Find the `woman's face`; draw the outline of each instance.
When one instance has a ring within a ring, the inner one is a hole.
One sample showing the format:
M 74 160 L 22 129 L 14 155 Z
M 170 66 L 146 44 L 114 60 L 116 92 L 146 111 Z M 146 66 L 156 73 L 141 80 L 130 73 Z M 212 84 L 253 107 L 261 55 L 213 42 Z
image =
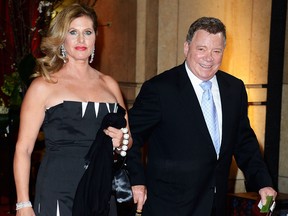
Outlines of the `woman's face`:
M 77 18 L 72 21 L 70 25 L 65 39 L 64 46 L 66 50 L 67 58 L 68 56 L 69 61 L 87 61 L 89 57 L 93 51 L 95 46 L 96 34 L 96 33 L 93 28 L 93 24 L 92 20 L 88 17 L 87 16 L 83 16 Z

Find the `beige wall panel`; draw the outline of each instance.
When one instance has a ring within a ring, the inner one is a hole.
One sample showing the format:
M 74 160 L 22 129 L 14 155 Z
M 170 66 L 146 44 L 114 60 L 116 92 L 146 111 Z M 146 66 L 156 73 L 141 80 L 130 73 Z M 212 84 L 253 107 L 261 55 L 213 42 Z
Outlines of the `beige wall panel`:
M 279 177 L 278 186 L 279 190 L 277 190 L 281 193 L 285 193 L 288 194 L 288 177 L 280 176 Z
M 265 102 L 267 98 L 267 89 L 265 88 L 261 88 L 261 85 L 257 86 L 252 87 L 254 88 L 247 88 L 247 92 L 249 96 L 248 97 L 248 101 L 251 102 L 255 102 L 259 103 L 261 102 Z
M 251 34 L 250 60 L 249 73 L 248 83 L 259 84 L 266 84 L 268 76 L 268 65 L 269 51 L 270 29 L 270 20 L 271 8 L 272 0 L 263 0 L 261 1 L 252 1 L 253 3 Z
M 226 9 L 223 21 L 226 25 L 227 29 L 227 48 L 225 52 L 222 69 L 233 75 L 234 75 L 241 79 L 246 83 L 248 79 L 249 75 L 250 50 L 251 30 L 252 8 L 253 1 L 247 0 L 244 1 L 238 0 L 234 1 L 226 1 Z
M 261 103 L 266 102 L 267 94 L 267 90 L 268 89 L 264 88 L 252 87 L 254 88 L 247 88 L 248 98 L 248 102 L 252 104 L 248 106 L 248 113 L 250 121 L 251 127 L 253 128 L 256 135 L 258 139 L 262 153 L 263 153 L 264 149 L 265 139 L 265 132 L 266 112 L 266 107 L 265 105 L 261 105 Z
M 265 129 L 266 111 L 266 106 L 254 105 L 250 105 L 248 109 L 248 113 L 250 121 L 251 127 L 253 128 L 258 140 L 262 154 L 263 154 L 264 150 L 265 134 Z
M 157 73 L 158 50 L 158 46 L 159 24 L 159 1 L 157 0 L 147 0 L 146 9 L 147 13 L 146 14 L 146 43 L 145 50 L 146 48 L 145 57 L 145 80 L 146 80 L 156 75 Z
M 146 0 L 142 0 L 137 2 L 137 12 L 136 39 L 136 68 L 135 72 L 136 74 L 135 81 L 138 82 L 143 82 L 145 78 L 145 66 L 144 68 L 145 62 L 145 50 L 146 36 L 145 38 L 146 32 L 146 17 L 147 13 L 146 6 Z M 138 94 L 138 90 L 136 93 Z
M 164 71 L 173 67 L 177 64 L 177 46 L 178 24 L 178 0 L 159 0 L 159 9 L 158 44 L 158 61 L 157 72 L 158 74 Z

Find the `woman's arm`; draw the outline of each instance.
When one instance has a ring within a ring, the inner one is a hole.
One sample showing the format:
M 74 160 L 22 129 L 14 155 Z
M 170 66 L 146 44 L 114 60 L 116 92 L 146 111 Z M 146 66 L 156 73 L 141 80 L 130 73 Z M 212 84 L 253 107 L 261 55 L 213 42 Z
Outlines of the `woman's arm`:
M 41 125 L 42 125 L 45 113 L 44 99 L 45 91 L 41 88 L 41 82 L 37 81 L 35 82 L 33 81 L 27 92 L 25 96 L 21 107 L 20 120 L 19 131 L 16 146 L 14 158 L 14 175 L 16 187 L 17 197 L 17 203 L 21 203 L 29 201 L 29 181 L 31 161 L 31 156 Z M 25 215 L 21 213 L 25 212 L 29 215 L 34 215 L 30 212 L 28 213 L 27 211 L 32 211 L 27 208 L 22 208 L 17 211 L 17 215 Z

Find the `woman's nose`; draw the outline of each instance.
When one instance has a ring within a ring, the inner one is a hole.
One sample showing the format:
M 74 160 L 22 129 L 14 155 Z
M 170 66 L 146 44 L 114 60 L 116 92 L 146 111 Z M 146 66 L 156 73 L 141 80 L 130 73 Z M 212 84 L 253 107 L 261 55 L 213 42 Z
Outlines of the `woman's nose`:
M 84 42 L 85 38 L 83 34 L 79 34 L 78 37 L 78 41 L 80 42 Z

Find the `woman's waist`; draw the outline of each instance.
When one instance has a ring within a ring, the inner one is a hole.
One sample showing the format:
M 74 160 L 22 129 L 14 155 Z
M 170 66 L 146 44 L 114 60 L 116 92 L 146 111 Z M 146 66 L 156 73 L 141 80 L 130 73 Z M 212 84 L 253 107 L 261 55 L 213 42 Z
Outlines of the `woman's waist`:
M 46 140 L 45 144 L 46 148 L 46 154 L 51 155 L 58 155 L 70 157 L 72 156 L 81 157 L 85 156 L 89 150 L 90 147 L 93 141 L 91 140 L 76 140 L 78 141 L 72 140 L 66 140 L 56 141 Z

